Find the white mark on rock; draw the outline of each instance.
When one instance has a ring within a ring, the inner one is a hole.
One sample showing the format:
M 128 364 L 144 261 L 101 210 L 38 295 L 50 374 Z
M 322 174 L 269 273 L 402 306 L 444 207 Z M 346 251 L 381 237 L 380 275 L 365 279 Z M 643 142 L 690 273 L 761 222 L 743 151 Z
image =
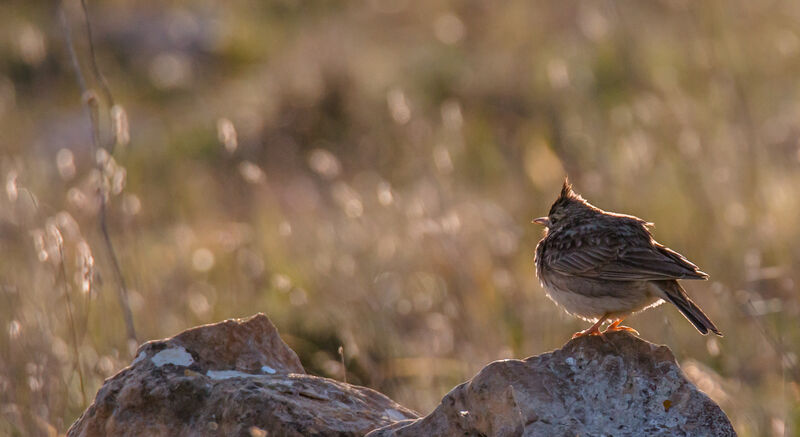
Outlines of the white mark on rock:
M 133 365 L 140 361 L 142 361 L 147 356 L 145 352 L 143 351 L 142 350 L 132 362 L 131 365 Z
M 233 378 L 242 377 L 246 378 L 249 377 L 258 376 L 251 374 L 233 370 L 219 370 L 221 371 L 213 370 L 207 370 L 207 376 L 213 379 L 219 380 Z
M 261 367 L 262 372 L 270 374 L 275 374 L 276 372 L 277 371 L 273 368 L 265 365 Z
M 572 357 L 567 357 L 565 360 L 566 364 L 567 364 L 570 366 L 575 366 L 576 362 L 576 360 Z
M 469 411 L 467 410 L 462 410 L 458 412 L 461 417 L 465 417 L 469 415 Z
M 158 367 L 168 364 L 170 364 L 187 367 L 193 363 L 194 361 L 190 354 L 182 347 L 177 347 L 163 350 L 154 355 L 151 359 L 154 364 Z
M 391 419 L 396 421 L 405 420 L 407 419 L 406 415 L 399 411 L 395 409 L 386 409 L 385 412 L 386 416 L 387 416 Z

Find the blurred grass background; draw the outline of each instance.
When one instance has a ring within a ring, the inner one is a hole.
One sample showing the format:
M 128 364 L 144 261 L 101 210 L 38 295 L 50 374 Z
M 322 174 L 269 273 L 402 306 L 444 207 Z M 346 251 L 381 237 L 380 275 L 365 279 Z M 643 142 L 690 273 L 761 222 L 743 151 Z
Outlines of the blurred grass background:
M 726 335 L 721 339 L 702 337 L 672 308 L 666 305 L 629 319 L 645 339 L 670 346 L 692 380 L 724 407 L 741 436 L 800 435 L 798 262 L 800 258 L 800 2 L 784 1 L 535 2 L 369 0 L 364 2 L 240 1 L 99 1 L 89 3 L 98 61 L 116 101 L 127 113 L 131 143 L 118 145 L 98 171 L 87 113 L 70 63 L 57 3 L 14 0 L 0 4 L 0 235 L 0 435 L 62 434 L 87 406 L 104 380 L 128 364 L 137 345 L 127 339 L 114 276 L 99 228 L 98 183 L 109 189 L 108 226 L 124 274 L 139 341 L 167 337 L 195 325 L 264 312 L 270 316 L 311 374 L 343 379 L 338 349 L 342 345 L 348 382 L 369 386 L 422 413 L 428 413 L 448 390 L 494 359 L 525 357 L 557 348 L 587 324 L 562 314 L 545 296 L 534 276 L 533 250 L 543 230 L 529 221 L 546 213 L 567 173 L 580 193 L 601 208 L 633 214 L 656 223 L 655 238 L 682 253 L 711 275 L 711 281 L 684 285 Z M 80 2 L 65 0 L 64 15 L 71 26 L 78 60 L 99 104 L 101 138 L 111 137 L 110 104 L 91 72 Z

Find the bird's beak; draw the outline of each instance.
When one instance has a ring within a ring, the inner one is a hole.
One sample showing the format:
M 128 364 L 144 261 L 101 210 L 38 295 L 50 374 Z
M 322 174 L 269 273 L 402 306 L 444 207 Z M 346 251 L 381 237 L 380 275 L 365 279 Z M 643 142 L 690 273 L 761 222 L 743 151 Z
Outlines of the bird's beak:
M 549 218 L 545 216 L 546 217 L 540 217 L 533 220 L 532 223 L 536 223 L 547 227 L 549 228 L 550 224 L 550 222 Z

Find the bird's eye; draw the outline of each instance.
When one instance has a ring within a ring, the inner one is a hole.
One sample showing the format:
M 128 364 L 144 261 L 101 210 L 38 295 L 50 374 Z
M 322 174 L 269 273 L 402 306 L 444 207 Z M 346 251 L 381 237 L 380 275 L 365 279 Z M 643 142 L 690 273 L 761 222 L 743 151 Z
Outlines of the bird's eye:
M 552 215 L 549 220 L 550 222 L 550 224 L 554 224 L 559 220 L 556 217 L 552 217 Z

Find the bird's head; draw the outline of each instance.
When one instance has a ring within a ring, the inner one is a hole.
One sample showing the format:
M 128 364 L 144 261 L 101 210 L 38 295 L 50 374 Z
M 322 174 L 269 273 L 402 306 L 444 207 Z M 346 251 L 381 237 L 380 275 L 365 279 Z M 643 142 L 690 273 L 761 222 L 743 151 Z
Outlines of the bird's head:
M 553 204 L 547 216 L 534 219 L 533 222 L 546 226 L 549 231 L 553 231 L 594 212 L 595 208 L 574 191 L 568 179 L 565 179 L 560 195 Z

